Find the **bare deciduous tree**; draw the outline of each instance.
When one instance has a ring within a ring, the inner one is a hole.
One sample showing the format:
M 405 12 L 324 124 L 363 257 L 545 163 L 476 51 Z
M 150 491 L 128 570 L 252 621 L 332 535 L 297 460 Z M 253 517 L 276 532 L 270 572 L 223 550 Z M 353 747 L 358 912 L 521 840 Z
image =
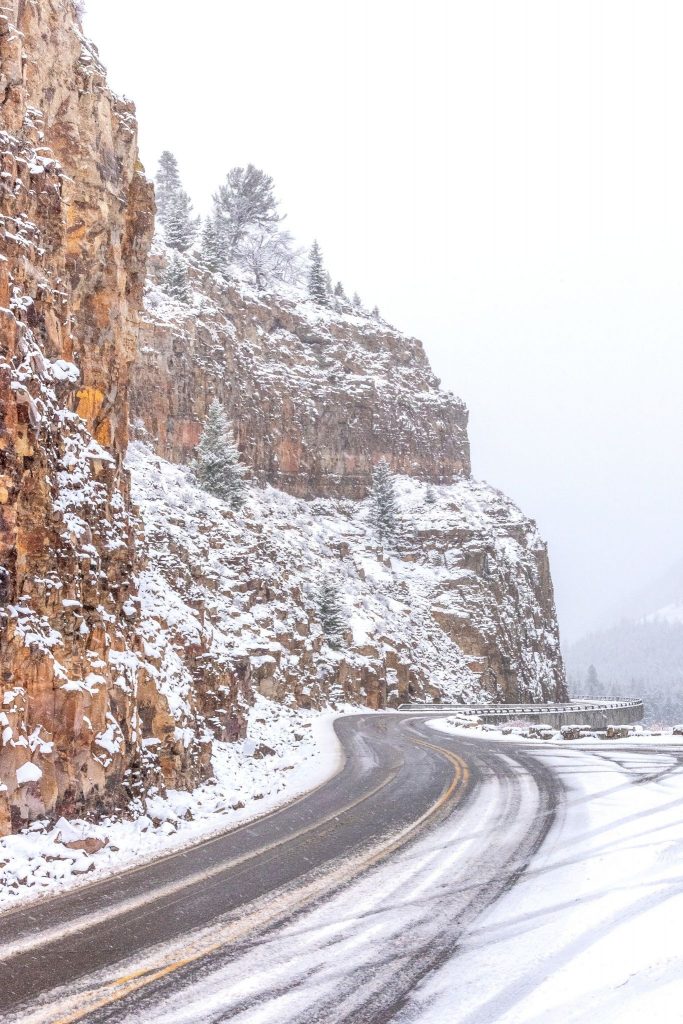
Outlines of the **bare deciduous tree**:
M 246 270 L 253 275 L 256 286 L 260 290 L 274 280 L 294 283 L 299 273 L 300 251 L 294 250 L 291 235 L 287 232 L 263 229 L 253 229 L 245 232 L 235 254 L 235 261 Z

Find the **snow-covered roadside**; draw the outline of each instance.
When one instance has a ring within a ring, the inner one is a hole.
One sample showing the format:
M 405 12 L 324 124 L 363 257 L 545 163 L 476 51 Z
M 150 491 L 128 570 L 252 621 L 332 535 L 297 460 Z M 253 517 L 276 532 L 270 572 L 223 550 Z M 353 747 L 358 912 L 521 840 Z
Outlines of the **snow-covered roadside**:
M 649 729 L 639 726 L 629 727 L 629 735 L 625 736 L 616 735 L 607 739 L 598 729 L 592 730 L 586 727 L 584 736 L 574 739 L 567 739 L 560 730 L 548 727 L 525 724 L 516 725 L 512 723 L 502 724 L 464 725 L 451 718 L 440 717 L 431 720 L 427 723 L 432 729 L 452 735 L 459 735 L 471 737 L 479 736 L 494 741 L 519 743 L 520 742 L 569 745 L 574 746 L 608 745 L 617 742 L 621 745 L 627 744 L 642 745 L 662 744 L 683 747 L 683 735 L 674 733 L 674 728 Z
M 636 737 L 617 745 L 598 740 L 585 747 L 582 742 L 535 743 L 534 755 L 561 777 L 568 791 L 561 818 L 515 888 L 484 915 L 463 938 L 457 956 L 416 990 L 401 1020 L 440 1024 L 447 1020 L 464 1024 L 537 1024 L 541 1022 L 568 1024 L 639 1024 L 650 1018 L 669 1024 L 680 1021 L 683 998 L 679 934 L 683 908 L 683 885 L 680 868 L 683 845 L 683 761 L 681 737 Z
M 286 707 L 257 695 L 248 717 L 247 739 L 240 743 L 215 743 L 213 762 L 215 777 L 191 793 L 169 790 L 165 797 L 154 795 L 147 798 L 145 812 L 135 819 L 106 819 L 96 824 L 82 820 L 60 821 L 55 826 L 39 820 L 22 833 L 0 839 L 0 910 L 93 880 L 155 858 L 241 824 L 270 811 L 325 782 L 341 768 L 343 755 L 332 725 L 339 714 L 358 713 L 358 708 L 346 707 L 332 711 L 318 712 Z M 95 852 L 69 848 L 63 844 L 86 839 L 107 840 L 107 845 Z

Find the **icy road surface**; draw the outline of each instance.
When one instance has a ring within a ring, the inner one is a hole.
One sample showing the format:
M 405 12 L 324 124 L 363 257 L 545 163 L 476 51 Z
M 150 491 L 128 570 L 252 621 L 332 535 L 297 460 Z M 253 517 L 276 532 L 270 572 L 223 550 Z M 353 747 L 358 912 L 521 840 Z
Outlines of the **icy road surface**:
M 590 747 L 502 742 L 435 731 L 413 718 L 373 715 L 340 720 L 339 733 L 348 758 L 342 773 L 305 799 L 222 838 L 144 868 L 0 920 L 2 1020 L 30 1024 L 72 1021 L 189 1024 L 229 1021 L 238 1024 L 413 1022 L 424 1024 L 557 1024 L 642 1021 L 654 1013 L 661 1024 L 680 1022 L 683 996 L 680 932 L 683 908 L 683 746 L 602 745 Z

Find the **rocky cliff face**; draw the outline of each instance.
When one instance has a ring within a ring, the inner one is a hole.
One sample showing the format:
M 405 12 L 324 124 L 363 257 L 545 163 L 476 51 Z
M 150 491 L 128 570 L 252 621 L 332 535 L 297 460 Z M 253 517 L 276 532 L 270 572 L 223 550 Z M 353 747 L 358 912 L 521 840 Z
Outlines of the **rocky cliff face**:
M 533 524 L 500 494 L 470 479 L 466 410 L 460 401 L 440 391 L 419 343 L 374 320 L 315 308 L 293 289 L 268 295 L 191 270 L 195 294 L 192 306 L 166 300 L 154 283 L 167 256 L 162 244 L 155 253 L 142 327 L 138 321 L 153 223 L 153 194 L 138 165 L 134 111 L 110 93 L 96 51 L 82 38 L 71 0 L 9 0 L 0 13 L 0 714 L 0 834 L 41 816 L 133 808 L 150 787 L 191 788 L 211 771 L 212 743 L 243 736 L 245 711 L 255 694 L 314 707 L 342 698 L 376 708 L 414 696 L 561 698 L 564 686 L 547 556 Z M 217 394 L 232 414 L 253 487 L 240 515 L 196 490 L 181 463 L 191 459 L 209 402 Z M 391 553 L 379 546 L 365 498 L 372 465 L 384 455 L 397 472 L 405 531 Z M 340 580 L 350 621 L 343 651 L 331 651 L 320 628 L 312 591 L 322 566 Z M 146 445 L 135 444 L 125 466 L 130 412 Z M 437 484 L 428 501 L 424 481 Z
M 556 699 L 565 693 L 547 551 L 531 522 L 502 495 L 471 479 L 466 409 L 458 399 L 439 390 L 421 345 L 373 317 L 344 313 L 312 303 L 302 290 L 280 285 L 271 292 L 256 292 L 246 281 L 207 274 L 190 259 L 188 269 L 194 300 L 185 304 L 168 298 L 159 285 L 169 253 L 158 239 L 154 252 L 132 389 L 132 410 L 138 432 L 164 457 L 187 465 L 192 459 L 210 400 L 217 395 L 232 417 L 241 450 L 257 487 L 265 482 L 312 502 L 314 526 L 299 509 L 302 536 L 338 531 L 341 543 L 309 564 L 304 549 L 296 559 L 310 585 L 329 556 L 328 572 L 343 581 L 355 576 L 348 557 L 365 578 L 373 578 L 372 559 L 385 566 L 379 571 L 386 585 L 383 629 L 377 621 L 370 644 L 348 642 L 349 663 L 333 659 L 324 690 L 377 707 L 414 697 L 449 695 L 457 700 L 489 695 L 497 700 Z M 404 479 L 404 529 L 391 557 L 378 545 L 366 499 L 373 465 L 383 456 Z M 298 657 L 304 645 L 292 620 L 285 650 L 297 655 L 295 672 L 279 672 L 272 693 L 301 695 L 322 658 L 320 647 L 307 649 L 311 664 Z M 270 552 L 270 574 L 250 572 L 249 588 L 272 590 L 283 560 Z M 391 593 L 404 595 L 398 616 L 391 616 Z M 185 582 L 203 587 L 202 568 L 197 568 Z M 206 554 L 187 556 L 186 565 L 204 566 Z M 304 579 L 294 586 L 294 604 L 300 604 Z M 438 487 L 430 506 L 423 483 Z M 176 531 L 172 548 L 180 552 L 182 532 Z M 249 644 L 259 642 L 252 626 L 247 630 Z M 274 623 L 271 641 L 284 631 Z M 350 588 L 346 600 L 357 609 Z M 265 523 L 269 545 L 274 533 Z
M 142 752 L 139 707 L 155 707 L 170 764 L 177 723 L 136 655 L 141 643 L 135 628 L 135 551 L 128 476 L 122 465 L 128 438 L 128 382 L 137 344 L 138 316 L 154 213 L 153 192 L 138 168 L 134 108 L 111 95 L 95 51 L 82 38 L 72 5 L 64 0 L 11 0 L 0 12 L 0 164 L 0 554 L 0 657 L 3 695 L 0 711 L 0 832 L 45 812 L 90 804 L 106 807 L 128 800 L 126 771 L 138 767 Z
M 428 500 L 425 485 L 406 476 L 396 479 L 403 534 L 389 552 L 378 543 L 370 503 L 335 499 L 302 500 L 272 488 L 251 488 L 246 505 L 238 513 L 195 487 L 187 468 L 158 459 L 146 445 L 134 444 L 129 454 L 134 496 L 145 526 L 146 566 L 140 578 L 140 596 L 149 657 L 167 680 L 169 657 L 178 666 L 179 695 L 201 694 L 201 711 L 218 736 L 234 734 L 234 710 L 253 693 L 315 709 L 339 699 L 379 709 L 413 699 L 548 700 L 563 694 L 563 681 L 545 547 L 534 526 L 508 499 L 488 486 L 465 479 L 435 488 Z M 324 640 L 313 589 L 322 571 L 335 580 L 342 594 L 348 623 L 343 646 L 333 651 Z M 179 664 L 177 650 L 193 653 Z
M 395 471 L 442 484 L 470 472 L 467 411 L 461 400 L 440 390 L 421 343 L 368 316 L 342 314 L 308 303 L 300 290 L 280 287 L 276 293 L 258 293 L 244 284 L 230 283 L 196 269 L 192 272 L 197 298 L 195 308 L 164 302 L 158 294 L 150 296 L 143 318 L 133 394 L 133 414 L 142 420 L 160 455 L 184 463 L 192 458 L 210 400 L 217 395 L 232 415 L 243 456 L 256 478 L 300 496 L 343 496 L 356 499 L 366 496 L 374 463 L 385 457 Z M 151 268 L 156 278 L 165 258 L 160 248 Z

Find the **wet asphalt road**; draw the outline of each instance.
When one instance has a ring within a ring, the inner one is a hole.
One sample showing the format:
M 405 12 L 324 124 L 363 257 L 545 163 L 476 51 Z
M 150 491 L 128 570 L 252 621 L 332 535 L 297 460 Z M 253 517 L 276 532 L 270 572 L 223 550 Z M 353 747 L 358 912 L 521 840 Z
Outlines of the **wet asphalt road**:
M 432 732 L 417 717 L 374 714 L 340 719 L 335 726 L 347 759 L 335 778 L 305 797 L 257 821 L 149 865 L 0 917 L 0 1021 L 109 1021 L 124 1019 L 134 1000 L 125 987 L 113 988 L 125 961 L 127 973 L 155 947 L 184 939 L 195 930 L 222 926 L 243 927 L 252 940 L 341 886 L 354 876 L 464 809 L 482 776 L 531 776 L 540 796 L 539 810 L 523 833 L 523 847 L 503 862 L 483 860 L 476 903 L 477 912 L 512 885 L 547 833 L 562 795 L 557 778 L 521 747 L 507 745 L 503 758 L 493 744 Z M 193 972 L 205 970 L 210 959 L 226 955 L 224 944 L 219 951 L 188 957 L 185 967 L 175 959 L 172 978 L 164 971 L 150 973 L 145 983 L 139 1021 L 145 1021 L 143 1005 L 173 984 L 191 985 Z M 458 936 L 455 919 L 453 929 L 440 929 L 440 939 L 426 943 L 406 962 L 404 987 L 412 985 L 452 952 Z M 386 1021 L 396 1009 L 380 998 L 349 1020 Z M 94 990 L 100 994 L 93 1002 L 63 1010 L 65 995 Z M 266 906 L 266 914 L 251 913 Z

